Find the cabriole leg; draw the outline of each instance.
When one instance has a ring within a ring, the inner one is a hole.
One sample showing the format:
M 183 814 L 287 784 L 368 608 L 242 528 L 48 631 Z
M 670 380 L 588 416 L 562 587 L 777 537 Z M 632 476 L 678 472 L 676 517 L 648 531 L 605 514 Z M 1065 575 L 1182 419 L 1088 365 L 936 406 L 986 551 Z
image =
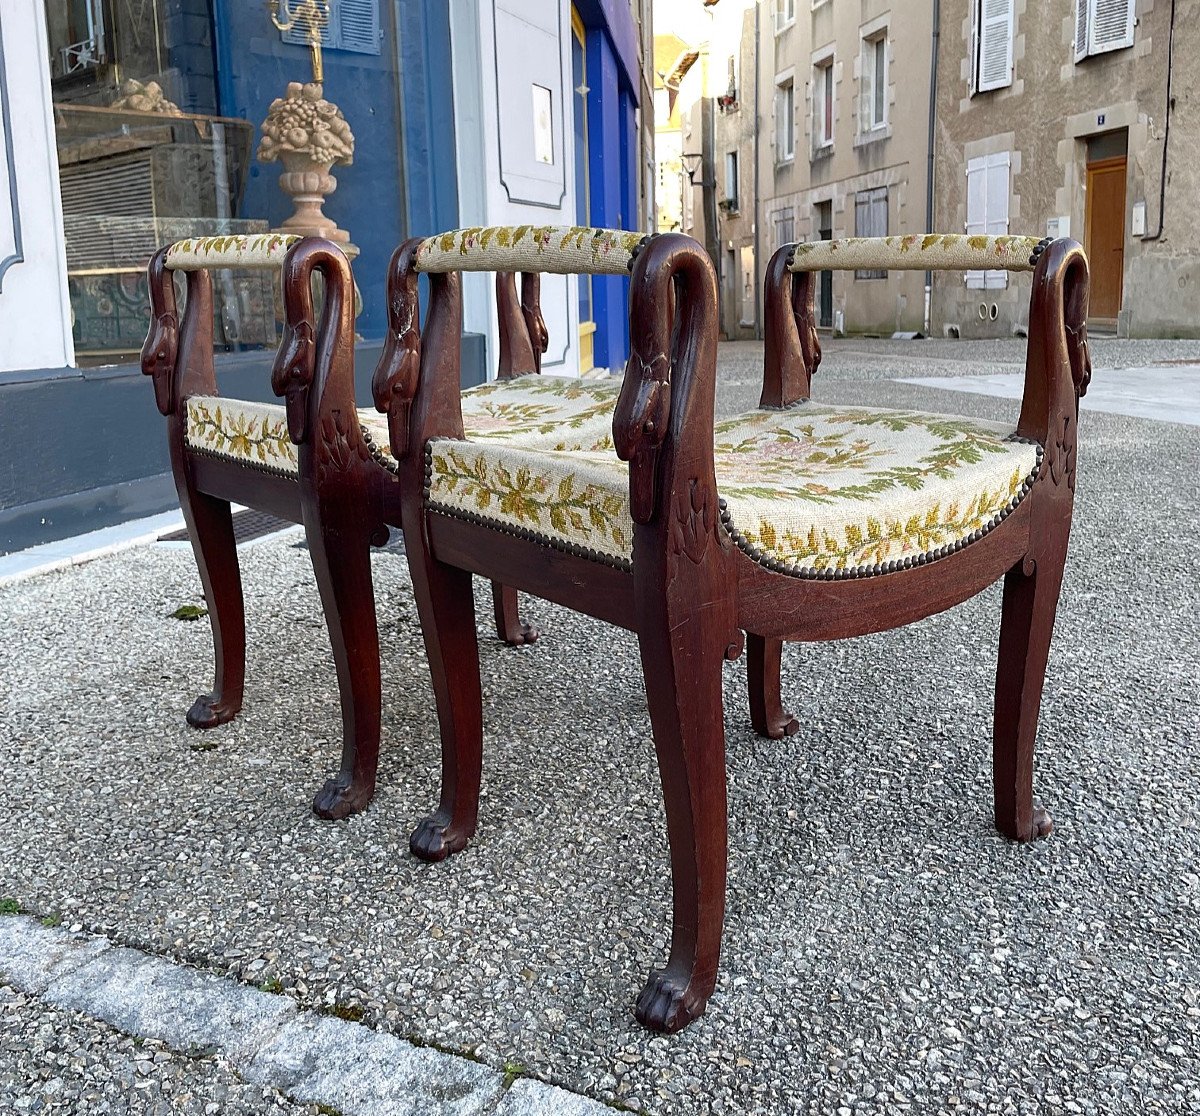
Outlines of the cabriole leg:
M 482 704 L 479 661 L 471 574 L 435 561 L 424 549 L 409 545 L 410 569 L 435 695 L 442 742 L 442 789 L 439 809 L 419 824 L 409 839 L 412 853 L 422 859 L 436 862 L 464 848 L 476 829 L 482 758 Z
M 521 620 L 519 615 L 517 590 L 492 580 L 491 584 L 494 614 L 498 639 L 512 646 L 520 646 L 530 644 L 537 640 L 539 633 L 536 627 Z
M 1050 813 L 1032 797 L 1033 758 L 1043 686 L 1061 581 L 1065 554 L 1033 563 L 1013 567 L 1005 576 L 995 701 L 993 743 L 995 825 L 999 831 L 1012 840 L 1026 842 L 1048 835 L 1054 830 Z
M 664 797 L 672 870 L 674 913 L 670 956 L 666 968 L 652 972 L 637 1002 L 636 1017 L 647 1028 L 669 1032 L 678 1030 L 702 1014 L 715 985 L 724 917 L 727 843 L 725 746 L 723 727 L 722 690 L 723 647 L 705 638 L 698 618 L 673 623 L 666 615 L 640 635 L 641 656 Z
M 783 641 L 747 633 L 747 670 L 749 706 L 753 730 L 759 735 L 773 739 L 780 739 L 794 734 L 798 729 L 798 719 L 783 708 L 781 693 L 781 662 Z
M 356 502 L 328 500 L 316 508 L 306 501 L 304 511 L 306 533 L 337 672 L 343 727 L 342 761 L 338 776 L 326 782 L 314 799 L 313 808 L 318 815 L 334 821 L 366 809 L 374 794 L 381 732 L 381 691 L 379 645 L 370 558 L 371 530 Z
M 207 602 L 214 643 L 215 677 L 212 692 L 198 696 L 186 715 L 187 722 L 195 728 L 205 729 L 229 722 L 240 711 L 243 701 L 246 647 L 244 605 L 237 552 L 229 503 L 197 490 L 191 483 L 182 462 L 175 461 L 175 474 L 177 489 Z

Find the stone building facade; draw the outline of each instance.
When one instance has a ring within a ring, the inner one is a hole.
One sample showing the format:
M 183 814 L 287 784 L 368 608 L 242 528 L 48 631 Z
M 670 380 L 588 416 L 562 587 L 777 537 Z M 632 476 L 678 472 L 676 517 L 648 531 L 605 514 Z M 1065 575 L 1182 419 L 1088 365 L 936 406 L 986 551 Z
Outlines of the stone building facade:
M 718 263 L 721 298 L 722 334 L 731 339 L 755 337 L 759 328 L 757 308 L 761 279 L 759 272 L 766 261 L 756 255 L 755 159 L 759 113 L 755 80 L 755 5 L 734 4 L 717 6 L 710 52 L 708 118 L 701 123 L 709 127 L 711 154 L 705 175 L 712 184 L 712 196 L 705 214 L 716 218 L 716 232 L 709 249 Z
M 762 268 L 776 247 L 794 240 L 916 233 L 926 231 L 930 153 L 929 117 L 933 23 L 932 4 L 882 0 L 778 0 L 760 3 L 758 46 L 759 155 L 757 217 Z M 844 332 L 885 334 L 923 329 L 926 315 L 925 275 L 919 272 L 825 272 L 817 293 L 819 324 Z
M 1086 246 L 1092 266 L 1091 328 L 1132 336 L 1200 336 L 1200 231 L 1190 211 L 1200 193 L 1200 163 L 1193 157 L 1200 139 L 1200 0 L 941 0 L 941 39 L 937 80 L 936 219 L 939 229 L 1072 236 Z M 971 337 L 1012 335 L 1027 326 L 1028 282 L 989 272 L 966 277 L 938 274 L 934 281 L 934 329 Z
M 721 335 L 731 339 L 753 338 L 758 332 L 757 308 L 761 277 L 756 253 L 755 170 L 759 120 L 755 76 L 755 34 L 756 4 L 751 0 L 725 0 L 708 6 L 697 0 L 661 0 L 656 6 L 656 153 L 660 231 L 681 230 L 706 245 L 718 273 Z

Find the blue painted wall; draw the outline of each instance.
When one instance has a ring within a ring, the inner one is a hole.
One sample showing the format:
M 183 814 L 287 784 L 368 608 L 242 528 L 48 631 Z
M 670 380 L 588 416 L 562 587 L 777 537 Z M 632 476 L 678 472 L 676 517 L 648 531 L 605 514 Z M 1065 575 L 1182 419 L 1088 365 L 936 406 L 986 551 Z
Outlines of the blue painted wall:
M 406 237 L 457 225 L 457 207 L 448 13 L 444 5 L 427 5 L 417 0 L 380 0 L 380 54 L 324 50 L 325 96 L 341 107 L 355 135 L 354 165 L 333 169 L 339 186 L 326 202 L 325 212 L 349 233 L 362 252 L 354 265 L 364 303 L 357 330 L 367 339 L 381 338 L 387 329 L 383 280 L 392 250 Z M 219 112 L 260 124 L 272 100 L 283 93 L 288 82 L 312 78 L 308 48 L 283 42 L 268 20 L 264 5 L 240 0 L 213 0 Z M 239 217 L 263 217 L 276 226 L 291 213 L 290 202 L 278 186 L 279 165 L 253 163 Z

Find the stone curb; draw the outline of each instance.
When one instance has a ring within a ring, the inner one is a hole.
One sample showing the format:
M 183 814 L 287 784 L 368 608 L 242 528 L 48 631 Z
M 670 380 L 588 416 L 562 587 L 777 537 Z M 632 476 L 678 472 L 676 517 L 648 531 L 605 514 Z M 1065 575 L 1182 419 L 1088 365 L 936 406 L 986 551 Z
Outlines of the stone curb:
M 501 1072 L 464 1057 L 413 1044 L 370 1028 L 298 1008 L 290 999 L 135 950 L 117 947 L 105 938 L 46 927 L 30 916 L 16 915 L 0 917 L 0 981 L 58 1008 L 79 1012 L 135 1037 L 159 1040 L 179 1051 L 221 1052 L 245 1080 L 279 1089 L 297 1102 L 325 1104 L 348 1116 L 609 1116 L 614 1109 L 590 1099 L 529 1078 L 518 1078 L 509 1089 Z

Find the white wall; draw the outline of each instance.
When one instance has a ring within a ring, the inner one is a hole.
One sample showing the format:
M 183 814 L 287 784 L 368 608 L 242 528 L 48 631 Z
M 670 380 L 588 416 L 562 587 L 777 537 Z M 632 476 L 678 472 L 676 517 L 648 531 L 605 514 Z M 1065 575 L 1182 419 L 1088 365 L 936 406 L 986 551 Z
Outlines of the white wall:
M 574 225 L 575 212 L 570 0 L 462 0 L 450 6 L 453 61 L 460 225 Z M 578 375 L 578 320 L 577 281 L 572 277 L 547 275 L 542 277 L 541 302 L 550 338 L 542 369 L 555 374 Z M 489 377 L 494 375 L 499 342 L 492 274 L 464 276 L 464 329 L 488 334 Z M 550 88 L 552 96 L 553 164 L 538 163 L 533 153 L 532 84 Z
M 52 114 L 43 0 L 3 0 L 0 11 L 0 103 L 6 111 L 0 117 L 0 282 L 0 371 L 64 366 L 74 363 L 55 137 Z

